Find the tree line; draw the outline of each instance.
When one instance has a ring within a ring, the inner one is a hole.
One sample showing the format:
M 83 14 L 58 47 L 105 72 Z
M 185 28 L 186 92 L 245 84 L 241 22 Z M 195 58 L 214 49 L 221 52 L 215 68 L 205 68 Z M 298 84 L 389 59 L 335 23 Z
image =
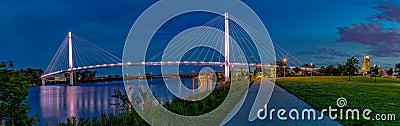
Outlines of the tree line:
M 305 64 L 298 67 L 293 68 L 289 69 L 286 63 L 280 61 L 276 62 L 277 67 L 278 65 L 277 71 L 276 73 L 278 77 L 289 76 L 308 76 L 312 75 L 327 76 L 349 76 L 349 80 L 351 80 L 351 76 L 353 76 L 357 74 L 355 73 L 359 73 L 358 65 L 360 64 L 359 60 L 354 57 L 350 57 L 352 58 L 347 59 L 345 63 L 337 66 L 331 65 L 326 67 L 322 66 L 319 68 L 315 70 L 311 71 L 306 68 L 314 68 L 316 67 L 312 64 Z M 391 76 L 396 72 L 400 72 L 400 63 L 399 63 L 394 66 L 394 68 L 390 68 L 387 72 L 388 75 Z M 379 71 L 380 68 L 376 65 L 374 66 L 373 66 L 369 72 L 372 76 L 380 76 L 381 74 Z
M 37 115 L 33 116 L 29 116 L 28 111 L 31 109 L 27 102 L 28 90 L 28 84 L 35 83 L 38 81 L 38 76 L 33 69 L 19 70 L 13 70 L 14 64 L 11 60 L 7 62 L 1 62 L 0 65 L 0 125 L 17 125 L 15 126 L 24 125 L 35 125 L 39 121 Z

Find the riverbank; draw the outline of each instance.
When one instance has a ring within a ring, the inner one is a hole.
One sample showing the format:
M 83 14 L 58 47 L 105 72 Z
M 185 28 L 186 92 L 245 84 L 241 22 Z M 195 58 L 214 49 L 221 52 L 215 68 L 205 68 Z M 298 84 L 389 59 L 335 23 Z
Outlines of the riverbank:
M 213 110 L 219 106 L 225 99 L 228 93 L 230 88 L 230 84 L 225 84 L 215 88 L 208 97 L 199 101 L 188 101 L 182 100 L 178 98 L 174 98 L 172 101 L 167 103 L 163 106 L 167 109 L 175 113 L 182 115 L 192 116 L 197 115 L 201 115 L 209 112 Z M 122 95 L 124 96 L 119 96 L 119 100 L 123 103 L 125 107 L 116 107 L 121 108 L 120 113 L 114 114 L 109 114 L 103 113 L 99 115 L 94 117 L 84 118 L 77 118 L 73 116 L 68 118 L 66 122 L 58 124 L 64 126 L 88 125 L 149 125 L 146 121 L 141 118 L 138 113 L 130 108 L 131 107 L 126 108 L 127 104 L 131 101 L 126 101 L 127 95 Z M 114 93 L 121 92 L 121 91 L 117 91 Z

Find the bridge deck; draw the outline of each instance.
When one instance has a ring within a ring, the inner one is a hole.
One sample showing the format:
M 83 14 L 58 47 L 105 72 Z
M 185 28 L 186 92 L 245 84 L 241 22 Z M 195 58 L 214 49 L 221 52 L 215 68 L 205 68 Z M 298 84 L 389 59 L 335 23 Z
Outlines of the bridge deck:
M 41 76 L 41 78 L 44 78 L 58 74 L 71 71 L 84 70 L 88 69 L 107 68 L 113 67 L 132 66 L 151 66 L 170 65 L 186 65 L 191 66 L 189 65 L 196 66 L 207 66 L 211 65 L 216 66 L 223 66 L 226 64 L 223 62 L 189 62 L 186 61 L 182 62 L 143 62 L 133 63 L 129 62 L 125 63 L 107 64 L 98 65 L 90 66 L 77 67 L 77 68 L 62 70 L 49 73 L 47 73 Z M 268 64 L 264 64 L 246 63 L 230 63 L 230 65 L 235 66 L 250 66 L 248 67 L 255 66 L 261 66 L 272 67 L 276 67 L 276 66 Z

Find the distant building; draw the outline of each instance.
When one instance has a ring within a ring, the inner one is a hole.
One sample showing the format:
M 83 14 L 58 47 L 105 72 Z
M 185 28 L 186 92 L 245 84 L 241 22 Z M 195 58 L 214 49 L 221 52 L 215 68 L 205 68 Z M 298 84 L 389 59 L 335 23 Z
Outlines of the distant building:
M 369 72 L 370 70 L 370 57 L 368 56 L 364 56 L 363 62 L 362 65 L 362 69 L 361 70 L 365 72 Z
M 66 81 L 66 78 L 58 77 L 60 76 L 55 76 L 54 79 L 56 81 Z

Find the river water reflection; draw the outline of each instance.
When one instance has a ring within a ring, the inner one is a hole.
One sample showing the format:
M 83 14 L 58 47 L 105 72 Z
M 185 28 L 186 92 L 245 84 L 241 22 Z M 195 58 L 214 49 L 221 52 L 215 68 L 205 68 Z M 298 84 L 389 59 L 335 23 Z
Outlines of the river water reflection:
M 103 112 L 109 113 L 113 113 L 117 112 L 112 104 L 119 103 L 119 100 L 111 97 L 113 91 L 116 90 L 125 91 L 124 85 L 122 81 L 117 82 L 111 82 L 83 84 L 76 84 L 73 86 L 69 86 L 66 84 L 53 85 L 47 86 L 43 86 L 29 87 L 28 92 L 28 102 L 32 109 L 30 113 L 32 114 L 38 114 L 40 120 L 39 125 L 55 125 L 61 122 L 65 122 L 67 118 L 71 116 L 84 117 L 92 117 L 99 116 Z M 158 100 L 162 103 L 172 101 L 173 98 L 175 98 L 167 89 L 162 79 L 154 79 L 149 82 L 152 92 L 157 96 Z M 189 79 L 182 79 L 182 81 L 186 87 L 190 89 L 197 88 L 197 80 Z

